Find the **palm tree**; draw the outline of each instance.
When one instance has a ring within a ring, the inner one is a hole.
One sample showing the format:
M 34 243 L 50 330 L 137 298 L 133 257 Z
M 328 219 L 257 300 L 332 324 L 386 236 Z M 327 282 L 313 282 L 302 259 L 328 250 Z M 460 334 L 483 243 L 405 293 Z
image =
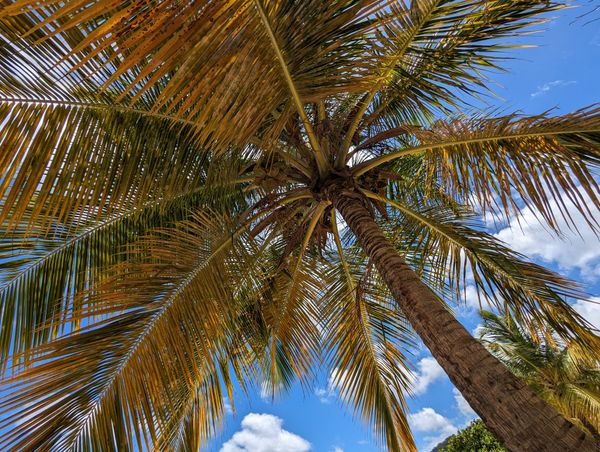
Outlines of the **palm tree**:
M 600 350 L 598 338 L 564 299 L 582 295 L 573 282 L 525 260 L 478 227 L 477 216 L 494 212 L 507 221 L 517 219 L 522 205 L 535 209 L 543 223 L 557 231 L 560 218 L 570 219 L 565 200 L 595 228 L 594 212 L 600 204 L 591 170 L 600 164 L 600 110 L 593 106 L 565 116 L 462 115 L 467 102 L 486 88 L 485 70 L 498 67 L 511 38 L 520 35 L 561 5 L 545 1 L 422 0 L 410 3 L 396 0 L 209 1 L 3 0 L 0 12 L 1 209 L 1 356 L 4 379 L 0 447 L 4 450 L 195 450 L 214 434 L 223 416 L 222 396 L 237 379 L 247 391 L 257 384 L 276 395 L 296 380 L 307 386 L 323 361 L 337 378 L 342 399 L 375 428 L 376 435 L 392 451 L 415 449 L 405 414 L 410 372 L 406 356 L 416 332 L 487 426 L 512 450 L 594 450 L 594 439 L 561 416 L 502 365 L 458 323 L 448 308 L 470 271 L 479 290 L 499 308 L 533 327 L 548 323 L 562 340 L 592 354 Z
M 554 340 L 550 331 L 532 333 L 509 317 L 500 317 L 488 311 L 482 311 L 483 323 L 480 333 L 480 338 L 484 345 L 520 379 L 525 382 L 541 397 L 572 422 L 599 438 L 600 416 L 600 370 L 596 361 L 580 353 L 577 349 L 569 346 L 562 346 Z

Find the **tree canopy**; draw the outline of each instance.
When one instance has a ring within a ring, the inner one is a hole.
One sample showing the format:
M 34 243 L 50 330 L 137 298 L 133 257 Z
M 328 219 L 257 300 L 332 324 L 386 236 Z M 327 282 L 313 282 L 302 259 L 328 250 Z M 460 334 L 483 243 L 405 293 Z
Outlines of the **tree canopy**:
M 3 371 L 0 450 L 195 450 L 213 438 L 223 419 L 223 394 L 232 399 L 233 380 L 246 392 L 260 388 L 276 397 L 296 381 L 307 388 L 322 367 L 335 374 L 342 401 L 371 426 L 378 441 L 393 452 L 416 449 L 406 416 L 411 377 L 410 352 L 418 334 L 478 413 L 511 444 L 522 435 L 535 447 L 553 437 L 555 446 L 590 448 L 590 439 L 540 401 L 460 326 L 451 312 L 468 277 L 493 306 L 535 329 L 548 324 L 561 340 L 598 357 L 600 339 L 567 300 L 586 296 L 576 283 L 529 261 L 481 229 L 481 217 L 491 213 L 508 222 L 518 221 L 523 205 L 532 208 L 547 228 L 560 234 L 560 221 L 577 212 L 597 231 L 600 202 L 595 172 L 600 164 L 600 107 L 591 104 L 567 115 L 469 112 L 470 101 L 488 90 L 487 70 L 500 68 L 514 37 L 523 36 L 564 5 L 548 1 L 460 0 L 237 0 L 225 1 L 0 0 L 0 304 L 0 367 Z M 492 396 L 523 412 L 523 417 L 500 416 L 489 401 Z M 542 414 L 549 422 L 529 422 Z

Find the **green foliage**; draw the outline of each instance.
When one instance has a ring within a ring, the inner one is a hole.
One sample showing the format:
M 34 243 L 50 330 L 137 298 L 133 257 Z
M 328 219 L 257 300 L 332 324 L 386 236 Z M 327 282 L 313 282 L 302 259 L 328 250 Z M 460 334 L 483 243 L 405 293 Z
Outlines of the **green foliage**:
M 509 452 L 493 434 L 489 431 L 481 420 L 477 420 L 472 422 L 469 426 L 447 439 L 441 444 L 434 448 L 431 452 Z
M 581 350 L 576 344 L 565 344 L 557 341 L 551 328 L 547 327 L 542 330 L 530 330 L 523 322 L 506 315 L 502 317 L 487 311 L 482 311 L 483 323 L 480 333 L 480 338 L 484 345 L 518 377 L 523 381 L 540 397 L 576 425 L 599 438 L 600 424 L 600 369 L 597 359 L 585 350 Z

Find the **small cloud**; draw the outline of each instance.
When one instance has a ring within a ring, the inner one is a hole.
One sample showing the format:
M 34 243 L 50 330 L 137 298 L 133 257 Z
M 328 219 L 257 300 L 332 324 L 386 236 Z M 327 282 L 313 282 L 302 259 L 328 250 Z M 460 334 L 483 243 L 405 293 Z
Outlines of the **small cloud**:
M 332 450 L 332 452 L 344 452 L 344 450 L 340 447 L 338 446 L 334 446 Z
M 234 434 L 231 439 L 224 443 L 219 452 L 308 452 L 311 448 L 311 444 L 305 439 L 286 430 L 282 429 L 283 420 L 281 418 L 267 414 L 249 413 L 242 421 L 241 425 L 242 429 Z
M 409 414 L 408 419 L 411 428 L 419 432 L 433 432 L 444 431 L 449 433 L 450 435 L 456 431 L 456 427 L 447 418 L 436 412 L 433 408 L 426 407 L 415 413 Z
M 336 391 L 329 386 L 326 388 L 319 387 L 315 388 L 314 393 L 318 398 L 321 403 L 325 404 L 329 404 L 336 396 Z
M 412 393 L 415 395 L 421 395 L 425 393 L 430 385 L 437 380 L 443 377 L 445 374 L 441 367 L 433 357 L 427 357 L 420 360 L 417 365 L 418 370 L 414 375 L 412 383 Z
M 326 388 L 320 387 L 315 388 L 314 393 L 319 399 L 320 402 L 324 404 L 328 404 L 337 397 L 337 393 L 343 383 L 347 377 L 348 373 L 347 371 L 340 372 L 338 368 L 335 368 L 331 371 Z
M 424 450 L 430 450 L 439 443 L 449 436 L 455 433 L 458 429 L 450 420 L 438 413 L 432 408 L 426 407 L 415 413 L 409 414 L 408 421 L 411 427 L 415 431 L 428 434 L 423 438 L 425 443 Z
M 356 444 L 363 446 L 364 446 L 369 444 L 369 441 L 365 440 L 360 440 L 356 442 L 358 443 Z
M 555 81 L 548 82 L 536 88 L 538 89 L 529 95 L 533 98 L 537 97 L 546 93 L 553 89 L 558 87 L 562 87 L 572 85 L 578 82 L 571 80 L 572 81 L 557 80 L 553 80 Z
M 336 398 L 339 391 L 345 384 L 348 378 L 348 371 L 346 370 L 340 371 L 339 368 L 335 368 L 331 371 L 326 388 L 320 387 L 315 388 L 315 393 L 321 402 L 322 403 L 329 403 L 335 398 Z
M 453 388 L 453 393 L 456 404 L 458 409 L 464 416 L 470 420 L 475 418 L 478 416 L 459 391 L 455 388 Z

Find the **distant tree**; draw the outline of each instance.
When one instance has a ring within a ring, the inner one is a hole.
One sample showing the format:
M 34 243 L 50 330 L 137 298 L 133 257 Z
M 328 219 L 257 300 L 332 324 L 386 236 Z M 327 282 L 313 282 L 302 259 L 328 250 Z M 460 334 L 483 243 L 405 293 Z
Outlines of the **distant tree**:
M 481 312 L 484 321 L 480 336 L 482 343 L 520 379 L 524 382 L 540 397 L 573 423 L 586 430 L 596 437 L 600 439 L 600 369 L 597 361 L 577 348 L 575 344 L 566 346 L 556 339 L 552 330 L 531 332 L 520 322 L 508 316 L 501 317 L 486 311 Z
M 467 427 L 456 434 L 450 437 L 441 444 L 432 450 L 432 452 L 503 452 L 508 451 L 493 434 L 489 431 L 481 420 L 476 420 Z

